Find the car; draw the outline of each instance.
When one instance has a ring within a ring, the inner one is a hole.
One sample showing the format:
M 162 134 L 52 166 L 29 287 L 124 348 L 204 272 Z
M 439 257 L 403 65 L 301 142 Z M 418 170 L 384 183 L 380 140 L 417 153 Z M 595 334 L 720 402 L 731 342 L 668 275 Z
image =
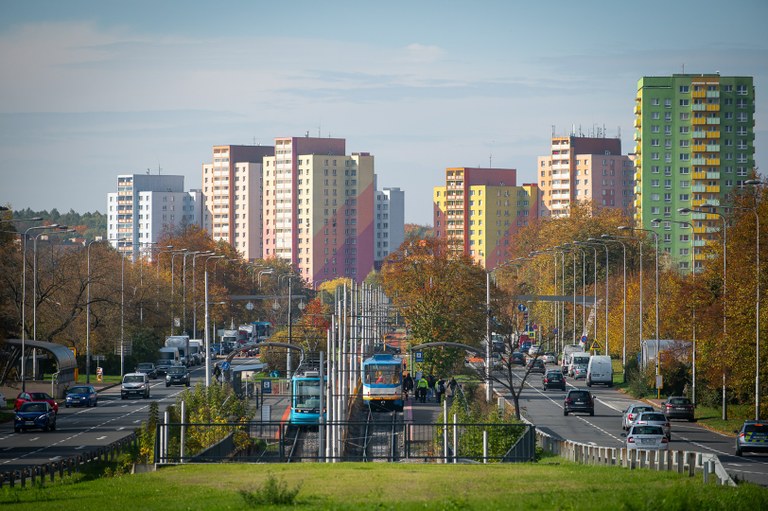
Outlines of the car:
M 188 387 L 190 386 L 190 374 L 187 368 L 183 366 L 170 366 L 166 374 L 166 381 L 165 383 L 166 387 L 170 387 L 172 385 L 184 385 Z
M 661 410 L 668 419 L 685 419 L 691 422 L 695 421 L 695 406 L 689 398 L 680 396 L 670 396 L 661 406 Z
M 555 354 L 551 352 L 545 352 L 541 357 L 545 364 L 556 364 L 557 362 L 557 358 Z
M 634 421 L 640 413 L 645 412 L 651 412 L 655 411 L 653 407 L 649 405 L 637 404 L 631 404 L 623 411 L 622 422 L 622 430 L 628 430 Z
M 571 389 L 566 395 L 564 399 L 563 410 L 563 415 L 566 416 L 570 413 L 575 412 L 589 413 L 590 417 L 594 415 L 594 398 L 590 392 L 586 390 L 576 389 Z
M 543 390 L 545 391 L 552 388 L 557 389 L 564 391 L 566 390 L 566 379 L 559 368 L 555 370 L 548 370 L 542 378 L 542 382 Z
M 669 450 L 669 442 L 661 426 L 653 425 L 639 425 L 635 424 L 630 427 L 628 433 L 622 433 L 622 436 L 625 436 L 625 446 L 627 450 Z
M 768 423 L 751 420 L 747 420 L 743 424 L 736 439 L 736 456 L 742 456 L 746 452 L 768 453 Z
M 14 428 L 15 432 L 19 433 L 27 429 L 37 428 L 46 431 L 52 431 L 56 429 L 56 420 L 57 414 L 49 403 L 45 401 L 29 401 L 21 404 L 15 415 L 14 422 Z
M 665 435 L 668 440 L 671 440 L 671 426 L 668 420 L 664 414 L 660 412 L 648 412 L 646 411 L 639 414 L 633 423 L 633 425 L 656 425 L 662 427 Z
M 545 374 L 546 370 L 544 362 L 540 359 L 536 358 L 537 359 L 531 359 L 526 366 L 526 367 L 530 373 L 540 373 Z
M 46 402 L 51 405 L 55 413 L 57 413 L 59 406 L 55 399 L 45 392 L 29 392 L 21 391 L 17 397 L 14 406 L 14 410 L 18 411 L 22 405 L 27 402 Z
M 539 354 L 541 347 L 538 345 L 533 345 L 529 347 L 528 351 L 528 355 L 533 357 Z
M 573 353 L 571 356 L 571 360 L 569 364 L 568 375 L 576 379 L 586 379 L 588 366 L 591 357 L 586 353 Z
M 519 352 L 513 352 L 510 356 L 510 364 L 515 365 L 525 365 L 525 357 L 523 353 Z
M 66 390 L 65 395 L 65 407 L 76 406 L 85 406 L 89 407 L 98 405 L 98 394 L 95 388 L 91 385 L 76 385 Z
M 136 367 L 134 372 L 139 373 L 143 373 L 147 374 L 150 379 L 154 379 L 158 377 L 158 373 L 154 363 L 146 362 L 142 362 L 144 363 L 139 363 Z
M 125 399 L 133 395 L 137 395 L 146 399 L 150 397 L 150 386 L 149 377 L 143 373 L 129 373 L 124 375 L 121 386 L 121 399 Z

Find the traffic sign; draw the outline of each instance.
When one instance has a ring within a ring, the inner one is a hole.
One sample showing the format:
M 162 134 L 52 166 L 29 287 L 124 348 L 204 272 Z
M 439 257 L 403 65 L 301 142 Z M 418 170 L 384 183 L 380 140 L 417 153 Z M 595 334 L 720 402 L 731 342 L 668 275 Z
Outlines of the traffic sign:
M 247 302 L 246 306 L 245 306 L 248 311 L 252 311 L 254 309 L 254 305 L 251 301 Z
M 226 371 L 230 369 L 230 362 L 226 361 L 222 361 L 224 362 L 221 362 L 220 366 L 222 370 L 222 371 Z
M 593 341 L 590 347 L 590 351 L 600 351 L 602 350 L 602 346 L 600 344 L 596 339 L 595 341 Z
M 268 379 L 265 379 L 261 381 L 262 391 L 263 394 L 271 394 L 272 392 L 272 381 Z
M 519 304 L 518 306 L 518 310 L 521 312 L 523 312 L 527 311 L 527 308 L 525 304 Z
M 415 360 L 418 364 L 419 363 L 423 362 L 423 352 L 421 351 L 416 351 L 415 354 Z
M 589 338 L 585 335 L 584 334 L 581 338 L 582 343 L 586 343 L 588 339 Z

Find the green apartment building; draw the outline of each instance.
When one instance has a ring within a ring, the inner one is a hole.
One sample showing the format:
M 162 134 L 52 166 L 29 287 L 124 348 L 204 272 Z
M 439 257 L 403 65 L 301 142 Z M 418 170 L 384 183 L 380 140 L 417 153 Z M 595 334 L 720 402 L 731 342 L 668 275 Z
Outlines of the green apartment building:
M 683 271 L 690 271 L 691 263 L 699 272 L 705 260 L 703 247 L 711 240 L 719 239 L 718 233 L 722 226 L 722 217 L 716 213 L 725 214 L 731 192 L 754 174 L 754 131 L 755 95 L 752 77 L 727 77 L 716 74 L 677 74 L 663 77 L 644 77 L 639 80 L 635 108 L 635 150 L 636 154 L 635 213 L 636 225 L 644 229 L 653 229 L 658 235 L 660 252 L 668 254 L 673 264 Z M 684 215 L 677 212 L 681 208 L 708 211 Z

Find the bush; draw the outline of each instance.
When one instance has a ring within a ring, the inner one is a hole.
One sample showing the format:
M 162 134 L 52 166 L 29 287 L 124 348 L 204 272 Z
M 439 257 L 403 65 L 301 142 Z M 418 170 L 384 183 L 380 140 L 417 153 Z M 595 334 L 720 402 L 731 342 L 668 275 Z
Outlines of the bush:
M 256 507 L 264 505 L 293 505 L 300 490 L 300 484 L 290 490 L 284 480 L 279 481 L 271 474 L 269 474 L 263 486 L 252 492 L 245 490 L 240 490 L 239 492 L 248 507 Z

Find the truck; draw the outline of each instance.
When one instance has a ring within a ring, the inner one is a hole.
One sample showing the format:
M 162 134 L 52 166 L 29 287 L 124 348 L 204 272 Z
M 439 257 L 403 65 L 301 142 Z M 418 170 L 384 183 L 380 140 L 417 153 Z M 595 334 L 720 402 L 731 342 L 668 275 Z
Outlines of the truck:
M 238 330 L 230 329 L 225 329 L 221 331 L 220 339 L 225 353 L 228 353 L 235 349 L 238 343 Z
M 205 359 L 204 342 L 200 339 L 189 339 L 189 347 L 191 359 L 195 365 L 199 365 L 204 363 Z
M 178 348 L 174 347 L 164 347 L 159 349 L 157 363 L 155 364 L 157 375 L 164 375 L 167 371 L 168 367 L 172 365 L 179 365 L 181 362 Z
M 166 337 L 165 343 L 165 347 L 174 347 L 178 349 L 180 360 L 183 365 L 187 366 L 191 365 L 191 362 L 189 346 L 189 336 L 185 335 L 175 335 Z

